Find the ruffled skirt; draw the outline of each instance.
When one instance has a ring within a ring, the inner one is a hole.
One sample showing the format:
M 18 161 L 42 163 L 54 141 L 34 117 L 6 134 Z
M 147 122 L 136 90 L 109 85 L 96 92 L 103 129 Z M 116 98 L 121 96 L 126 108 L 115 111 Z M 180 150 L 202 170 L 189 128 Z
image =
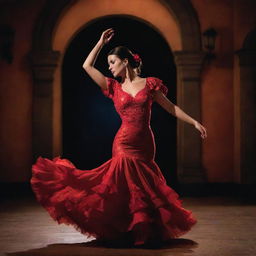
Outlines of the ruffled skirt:
M 37 199 L 41 204 L 49 213 L 51 217 L 59 223 L 71 224 L 79 231 L 88 236 L 92 236 L 97 239 L 114 240 L 128 235 L 134 245 L 139 245 L 155 240 L 165 241 L 174 238 L 178 237 L 188 232 L 197 221 L 192 215 L 192 212 L 187 210 L 182 207 L 182 202 L 176 192 L 168 186 L 160 170 L 155 161 L 146 161 L 130 157 L 118 155 L 112 158 L 98 167 L 90 170 L 79 170 L 68 160 L 57 157 L 52 160 L 45 158 L 39 157 L 32 168 L 32 172 L 31 185 Z

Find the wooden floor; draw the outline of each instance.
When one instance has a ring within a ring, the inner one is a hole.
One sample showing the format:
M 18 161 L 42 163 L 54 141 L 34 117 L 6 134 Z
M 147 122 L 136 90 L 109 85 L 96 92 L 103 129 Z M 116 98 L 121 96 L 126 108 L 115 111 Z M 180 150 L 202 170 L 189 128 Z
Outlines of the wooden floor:
M 70 226 L 60 225 L 53 221 L 45 210 L 32 198 L 19 199 L 6 201 L 1 203 L 0 218 L 0 255 L 12 255 L 35 256 L 39 255 L 70 256 L 80 255 L 91 256 L 121 256 L 125 255 L 130 256 L 145 256 L 143 255 L 166 256 L 172 255 L 187 256 L 193 255 L 202 256 L 256 256 L 256 205 L 242 202 L 234 198 L 226 197 L 201 197 L 199 198 L 183 198 L 183 206 L 188 209 L 192 210 L 198 221 L 196 225 L 189 233 L 175 240 L 171 244 L 158 248 L 106 248 L 97 244 L 79 233 Z

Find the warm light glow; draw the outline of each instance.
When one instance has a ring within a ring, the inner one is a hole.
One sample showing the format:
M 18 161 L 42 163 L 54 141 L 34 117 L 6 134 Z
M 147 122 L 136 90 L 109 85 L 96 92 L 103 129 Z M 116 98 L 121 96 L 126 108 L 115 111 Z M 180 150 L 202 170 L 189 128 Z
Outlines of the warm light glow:
M 54 50 L 63 51 L 70 40 L 78 30 L 91 20 L 108 15 L 120 14 L 131 15 L 144 20 L 149 23 L 159 31 L 169 44 L 171 49 L 175 51 L 181 50 L 181 38 L 178 25 L 168 10 L 159 1 L 153 0 L 132 0 L 128 1 L 118 0 L 88 0 L 84 1 L 78 1 L 68 9 L 66 11 L 60 18 L 59 22 L 56 27 L 53 37 L 53 46 Z

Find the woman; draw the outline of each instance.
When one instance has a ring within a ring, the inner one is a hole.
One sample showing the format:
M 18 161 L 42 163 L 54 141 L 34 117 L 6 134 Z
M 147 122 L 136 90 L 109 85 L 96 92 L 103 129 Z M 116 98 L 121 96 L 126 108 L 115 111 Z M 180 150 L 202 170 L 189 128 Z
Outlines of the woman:
M 202 125 L 182 111 L 179 107 L 175 105 L 166 98 L 167 88 L 160 79 L 153 77 L 143 78 L 139 76 L 142 62 L 139 56 L 130 52 L 127 48 L 122 46 L 114 48 L 108 55 L 109 68 L 114 77 L 121 77 L 120 83 L 114 79 L 106 77 L 98 70 L 94 66 L 98 54 L 103 46 L 110 41 L 114 34 L 113 29 L 108 29 L 102 33 L 99 41 L 89 54 L 82 67 L 100 87 L 103 94 L 113 100 L 116 109 L 122 119 L 122 123 L 114 139 L 112 151 L 112 158 L 96 168 L 89 170 L 79 170 L 68 160 L 57 157 L 52 160 L 40 157 L 33 166 L 33 175 L 30 182 L 38 200 L 47 210 L 52 217 L 59 223 L 71 224 L 84 234 L 91 235 L 102 241 L 125 241 L 136 246 L 152 242 L 161 242 L 180 236 L 189 231 L 196 221 L 191 212 L 183 208 L 176 192 L 168 186 L 158 166 L 154 161 L 155 153 L 155 147 L 154 136 L 150 127 L 151 106 L 154 100 L 161 105 L 164 109 L 178 118 L 193 125 L 200 131 L 202 138 L 206 138 L 206 130 Z

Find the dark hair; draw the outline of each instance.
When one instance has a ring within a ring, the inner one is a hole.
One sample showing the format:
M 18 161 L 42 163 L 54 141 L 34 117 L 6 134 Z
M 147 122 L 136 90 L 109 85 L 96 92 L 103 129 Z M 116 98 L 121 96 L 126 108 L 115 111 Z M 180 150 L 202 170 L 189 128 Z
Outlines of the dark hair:
M 141 60 L 137 61 L 135 59 L 132 52 L 127 47 L 123 46 L 118 46 L 114 48 L 107 54 L 110 55 L 115 55 L 119 57 L 122 60 L 126 58 L 128 59 L 128 62 L 133 69 L 136 69 L 136 73 L 139 74 L 141 73 L 142 63 L 142 61 Z

